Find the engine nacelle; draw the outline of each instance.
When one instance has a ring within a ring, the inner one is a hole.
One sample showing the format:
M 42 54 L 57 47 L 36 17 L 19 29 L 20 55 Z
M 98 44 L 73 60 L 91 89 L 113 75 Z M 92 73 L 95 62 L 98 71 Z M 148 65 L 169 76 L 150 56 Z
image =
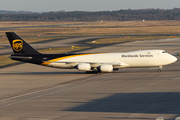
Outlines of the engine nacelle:
M 83 64 L 78 64 L 77 67 L 78 70 L 81 71 L 91 71 L 91 67 L 90 64 L 86 63 L 81 63 Z
M 112 72 L 113 70 L 113 66 L 111 65 L 101 65 L 100 67 L 100 71 L 103 72 Z

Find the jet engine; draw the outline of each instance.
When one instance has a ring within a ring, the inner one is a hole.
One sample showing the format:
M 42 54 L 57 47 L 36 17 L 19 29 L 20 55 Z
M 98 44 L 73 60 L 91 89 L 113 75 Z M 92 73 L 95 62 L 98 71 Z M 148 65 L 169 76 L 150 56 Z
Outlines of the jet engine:
M 113 70 L 113 66 L 111 65 L 101 65 L 100 67 L 100 71 L 103 72 L 112 72 Z
M 81 63 L 83 64 L 78 64 L 77 67 L 78 70 L 81 71 L 91 71 L 91 67 L 90 64 L 86 63 Z

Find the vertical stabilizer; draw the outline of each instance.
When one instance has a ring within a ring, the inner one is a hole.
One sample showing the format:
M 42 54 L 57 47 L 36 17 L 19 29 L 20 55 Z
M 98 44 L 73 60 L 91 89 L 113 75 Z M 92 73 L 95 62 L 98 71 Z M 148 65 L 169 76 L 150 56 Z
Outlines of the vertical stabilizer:
M 6 34 L 8 38 L 12 48 L 14 52 L 14 54 L 39 54 L 39 52 L 37 51 L 31 46 L 20 37 L 15 33 L 13 32 L 6 32 Z

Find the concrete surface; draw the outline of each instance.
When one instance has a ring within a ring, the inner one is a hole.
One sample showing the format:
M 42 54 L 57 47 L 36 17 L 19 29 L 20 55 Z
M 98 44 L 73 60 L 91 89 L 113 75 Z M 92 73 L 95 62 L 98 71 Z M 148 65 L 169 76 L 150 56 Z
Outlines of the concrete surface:
M 180 116 L 180 66 L 179 60 L 175 63 L 164 67 L 162 73 L 157 72 L 158 68 L 131 68 L 121 69 L 118 71 L 111 73 L 104 73 L 95 75 L 85 74 L 76 70 L 68 70 L 51 68 L 29 64 L 23 64 L 0 69 L 0 119 L 11 120 L 114 120 L 122 119 L 120 120 L 153 120 L 158 117 L 163 117 L 168 120 Z M 180 50 L 180 38 L 173 39 L 157 40 L 132 42 L 105 47 L 84 51 L 82 52 L 117 52 L 144 49 L 163 49 L 172 54 L 177 54 Z

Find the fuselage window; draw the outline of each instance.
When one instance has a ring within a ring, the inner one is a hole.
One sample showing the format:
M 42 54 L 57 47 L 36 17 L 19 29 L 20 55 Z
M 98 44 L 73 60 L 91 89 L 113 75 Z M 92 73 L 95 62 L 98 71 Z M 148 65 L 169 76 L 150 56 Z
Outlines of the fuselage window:
M 166 53 L 166 51 L 162 51 L 162 53 Z

